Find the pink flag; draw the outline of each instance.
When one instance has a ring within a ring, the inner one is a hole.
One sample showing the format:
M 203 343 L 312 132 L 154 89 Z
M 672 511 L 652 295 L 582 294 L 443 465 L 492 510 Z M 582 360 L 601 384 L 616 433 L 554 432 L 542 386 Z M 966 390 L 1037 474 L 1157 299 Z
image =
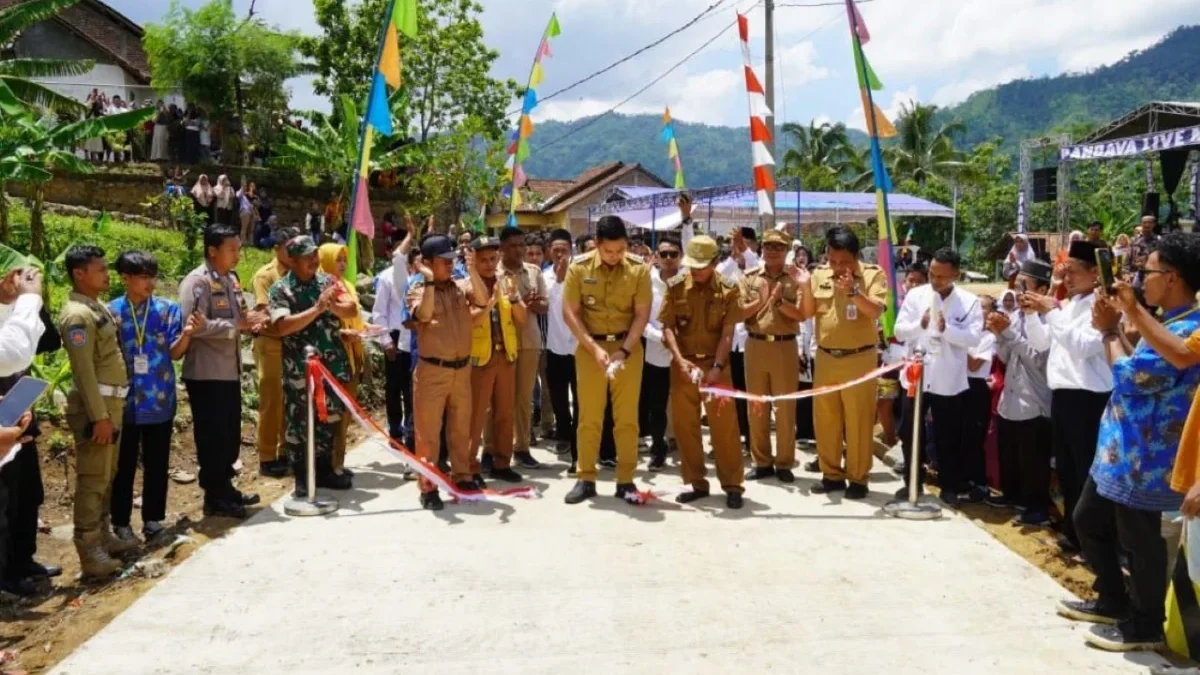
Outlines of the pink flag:
M 513 184 L 518 187 L 525 185 L 526 180 L 526 176 L 521 165 L 517 164 L 514 169 Z
M 353 212 L 353 221 L 351 225 L 356 232 L 372 240 L 375 235 L 375 226 L 369 203 L 367 183 L 365 179 L 360 178 L 356 194 Z
M 870 33 L 854 0 L 846 0 L 848 15 L 850 15 L 851 22 L 859 39 L 860 44 L 864 46 L 868 44 L 871 38 Z
M 548 39 L 544 38 L 541 45 L 538 56 L 537 60 L 539 60 L 543 57 L 552 57 L 552 53 L 550 48 L 550 44 Z

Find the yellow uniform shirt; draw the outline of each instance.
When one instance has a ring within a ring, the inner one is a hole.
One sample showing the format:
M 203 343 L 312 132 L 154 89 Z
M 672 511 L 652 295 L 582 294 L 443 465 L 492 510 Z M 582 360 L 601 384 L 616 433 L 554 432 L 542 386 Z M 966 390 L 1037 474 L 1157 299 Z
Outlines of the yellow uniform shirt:
M 652 300 L 649 267 L 637 256 L 628 253 L 617 265 L 610 267 L 604 264 L 598 252 L 593 251 L 574 258 L 566 273 L 563 301 L 570 304 L 578 303 L 581 307 L 581 318 L 586 331 L 592 335 L 614 335 L 627 332 L 632 324 L 636 304 L 650 305 Z
M 857 311 L 857 307 L 847 309 L 853 302 L 849 296 L 836 291 L 833 270 L 826 264 L 812 272 L 811 283 L 816 304 L 815 325 L 818 346 L 827 349 L 858 349 L 878 343 L 878 329 L 876 323 Z M 888 290 L 885 272 L 878 265 L 859 265 L 855 280 L 861 292 L 871 300 L 881 304 L 886 303 Z
M 659 317 L 663 329 L 674 330 L 680 353 L 686 357 L 714 357 L 725 327 L 736 325 L 739 314 L 739 293 L 735 282 L 715 273 L 707 283 L 701 284 L 695 281 L 689 272 L 670 279 Z

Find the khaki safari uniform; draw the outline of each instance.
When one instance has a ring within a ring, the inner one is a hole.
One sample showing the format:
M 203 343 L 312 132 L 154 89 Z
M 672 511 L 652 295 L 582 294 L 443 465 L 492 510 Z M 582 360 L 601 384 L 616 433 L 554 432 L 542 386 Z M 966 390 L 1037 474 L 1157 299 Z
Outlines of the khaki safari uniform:
M 262 330 L 254 341 L 254 355 L 257 367 L 259 401 L 257 439 L 260 463 L 275 461 L 284 456 L 284 416 L 282 368 L 282 342 L 274 327 L 270 326 Z M 257 270 L 252 279 L 255 307 L 265 308 L 270 304 L 269 289 L 287 273 L 287 269 L 276 259 Z
M 97 301 L 72 291 L 60 313 L 59 328 L 73 373 L 73 387 L 68 396 L 66 417 L 75 439 L 77 480 L 74 501 L 74 524 L 76 537 L 107 533 L 112 481 L 116 473 L 119 442 L 129 381 L 115 320 L 106 306 Z M 91 441 L 94 423 L 110 419 L 114 428 L 112 443 L 104 446 Z
M 420 358 L 414 370 L 413 381 L 414 405 L 414 434 L 417 455 L 432 465 L 437 462 L 444 418 L 453 481 L 471 481 L 472 473 L 470 428 L 472 390 L 470 360 L 472 333 L 470 280 L 452 280 L 433 282 L 417 277 L 411 285 L 407 300 L 416 327 Z M 434 304 L 432 319 L 426 323 L 416 320 L 424 298 L 425 288 L 431 282 L 435 289 L 430 299 Z M 435 491 L 437 487 L 422 477 L 420 484 L 421 492 Z
M 520 329 L 520 348 L 515 367 L 515 413 L 513 430 L 515 452 L 528 452 L 530 443 L 530 431 L 533 413 L 533 393 L 542 356 L 542 336 L 535 316 L 530 311 L 530 317 Z M 528 299 L 533 292 L 545 300 L 548 296 L 544 278 L 537 266 L 523 262 L 519 271 L 511 271 L 501 265 L 497 273 L 500 278 L 512 276 L 517 285 L 517 290 L 521 297 Z M 543 409 L 551 407 L 544 404 Z
M 818 347 L 815 357 L 814 388 L 840 384 L 862 376 L 878 366 L 878 337 L 876 323 L 858 311 L 850 297 L 835 290 L 833 270 L 825 264 L 813 272 L 811 282 L 816 305 L 815 326 Z M 872 465 L 873 431 L 876 414 L 877 381 L 872 380 L 839 392 L 816 397 L 813 404 L 814 424 L 820 466 L 824 479 L 843 480 L 865 485 Z M 874 302 L 885 303 L 888 291 L 885 272 L 876 265 L 860 265 L 855 278 L 859 291 Z M 843 440 L 846 447 L 846 462 L 843 470 L 842 455 Z
M 597 474 L 596 465 L 607 403 L 611 401 L 614 439 L 617 456 L 617 484 L 632 483 L 637 465 L 638 415 L 644 351 L 639 341 L 611 381 L 582 340 L 576 354 L 576 374 L 579 399 L 579 417 L 577 430 L 578 476 L 581 481 L 594 482 Z M 621 349 L 632 326 L 636 305 L 650 305 L 652 301 L 649 268 L 638 256 L 627 254 L 615 267 L 606 266 L 596 250 L 574 257 L 566 275 L 563 300 L 565 304 L 578 304 L 584 329 L 602 349 L 613 355 Z
M 798 389 L 799 373 L 799 354 L 796 348 L 796 338 L 800 331 L 799 323 L 784 316 L 777 306 L 769 306 L 746 318 L 745 374 L 748 393 L 777 396 L 794 393 Z M 772 453 L 770 431 L 770 406 L 754 406 L 750 408 L 749 425 L 751 453 L 755 467 L 791 470 L 795 464 L 796 406 L 794 399 L 775 402 L 776 453 Z M 782 302 L 796 306 L 800 285 L 781 268 L 773 275 L 761 264 L 745 273 L 742 281 L 741 304 L 743 308 L 768 295 L 775 284 L 783 284 Z
M 739 297 L 736 283 L 715 273 L 707 284 L 695 282 L 690 272 L 670 279 L 659 317 L 663 329 L 673 331 L 681 355 L 706 374 L 712 368 L 724 328 L 736 326 L 740 314 Z M 676 364 L 670 368 L 670 410 L 680 454 L 681 479 L 698 491 L 707 491 L 706 469 L 702 443 L 700 386 Z M 736 408 L 725 399 L 711 399 L 704 404 L 710 427 L 710 441 L 714 452 L 718 479 L 725 492 L 743 492 L 741 449 Z M 718 385 L 731 386 L 731 375 L 729 364 L 724 363 Z

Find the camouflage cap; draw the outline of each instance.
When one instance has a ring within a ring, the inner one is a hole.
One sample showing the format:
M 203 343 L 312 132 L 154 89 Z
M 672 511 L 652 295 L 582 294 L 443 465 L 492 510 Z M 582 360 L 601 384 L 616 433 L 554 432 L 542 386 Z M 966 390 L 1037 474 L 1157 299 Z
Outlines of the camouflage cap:
M 303 235 L 295 237 L 288 241 L 286 248 L 288 256 L 293 257 L 303 257 L 317 253 L 318 247 L 310 235 Z

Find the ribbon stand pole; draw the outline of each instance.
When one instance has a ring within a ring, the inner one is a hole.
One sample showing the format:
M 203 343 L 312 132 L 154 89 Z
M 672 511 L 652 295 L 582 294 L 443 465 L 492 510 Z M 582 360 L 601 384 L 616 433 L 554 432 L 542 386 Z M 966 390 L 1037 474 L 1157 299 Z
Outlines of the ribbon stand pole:
M 920 367 L 920 375 L 915 385 L 911 448 L 908 470 L 909 474 L 908 500 L 894 500 L 886 504 L 883 508 L 884 513 L 893 517 L 909 520 L 931 520 L 940 518 L 943 514 L 940 506 L 933 500 L 920 502 L 918 490 L 921 461 L 921 452 L 922 428 L 924 424 L 924 417 L 921 413 L 922 407 L 924 376 L 923 363 L 924 349 L 916 348 L 914 358 Z
M 318 495 L 316 485 L 315 444 L 315 413 L 314 400 L 316 387 L 323 387 L 325 383 L 316 381 L 312 369 L 306 369 L 308 373 L 306 377 L 307 387 L 307 439 L 306 462 L 306 485 L 308 497 L 303 500 L 292 498 L 285 503 L 284 510 L 287 515 L 301 517 L 324 515 L 335 511 L 340 507 L 338 502 L 334 497 Z M 318 360 L 316 349 L 309 345 L 306 349 L 306 361 Z

